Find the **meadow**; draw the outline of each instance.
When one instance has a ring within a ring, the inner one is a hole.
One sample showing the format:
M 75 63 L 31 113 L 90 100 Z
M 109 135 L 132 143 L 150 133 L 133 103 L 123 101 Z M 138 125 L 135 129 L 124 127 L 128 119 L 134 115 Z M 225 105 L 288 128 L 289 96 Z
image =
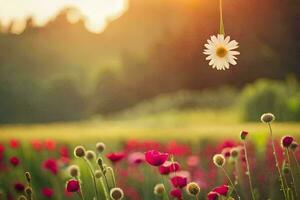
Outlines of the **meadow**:
M 1 147 L 0 194 L 8 199 L 62 199 L 126 199 L 130 200 L 173 199 L 228 199 L 230 195 L 235 199 L 250 199 L 251 196 L 247 181 L 247 171 L 241 137 L 241 131 L 247 131 L 248 151 L 250 167 L 254 175 L 253 180 L 255 199 L 282 199 L 276 176 L 271 175 L 276 172 L 275 165 L 272 161 L 272 152 L 268 127 L 260 121 L 249 123 L 241 122 L 239 114 L 233 110 L 225 109 L 219 111 L 205 110 L 176 110 L 147 115 L 141 115 L 136 118 L 123 115 L 109 119 L 96 118 L 81 122 L 25 125 L 7 125 L 1 127 Z M 296 141 L 299 137 L 300 129 L 300 123 L 290 123 L 274 122 L 272 126 L 275 138 L 276 150 L 283 174 L 287 154 L 280 150 L 280 138 L 285 135 L 292 135 Z M 144 152 L 159 151 L 168 152 L 168 160 L 162 165 L 151 164 Z M 289 161 L 289 170 L 295 173 L 297 179 L 290 183 L 289 173 L 284 175 L 290 195 L 294 195 L 292 199 L 296 199 L 293 188 L 299 183 L 296 164 Z M 225 164 L 220 168 L 226 170 L 234 183 L 232 186 L 217 165 L 213 165 L 213 155 L 223 155 Z M 195 195 L 188 193 L 188 188 L 194 186 L 201 187 L 201 192 Z M 84 148 L 84 157 L 78 156 L 75 148 Z M 100 142 L 106 144 L 100 152 L 95 144 Z M 109 194 L 113 188 L 117 188 L 115 198 Z M 30 181 L 26 182 L 25 172 L 30 172 Z M 32 196 L 27 192 L 28 187 L 33 188 Z M 238 151 L 238 156 L 234 158 L 232 151 Z M 269 187 L 263 188 L 262 184 L 269 184 Z M 75 170 L 76 175 L 72 174 L 71 169 Z M 81 187 L 76 187 L 76 180 Z M 297 151 L 295 158 L 300 155 Z M 222 191 L 216 195 L 218 190 Z

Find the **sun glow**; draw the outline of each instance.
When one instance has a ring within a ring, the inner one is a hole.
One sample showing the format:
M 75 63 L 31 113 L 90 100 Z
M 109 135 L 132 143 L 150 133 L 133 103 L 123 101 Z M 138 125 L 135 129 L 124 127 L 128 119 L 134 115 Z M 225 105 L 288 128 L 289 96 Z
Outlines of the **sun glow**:
M 32 16 L 36 25 L 41 26 L 45 24 L 55 16 L 59 11 L 65 7 L 74 7 L 78 9 L 85 18 L 85 24 L 87 29 L 92 32 L 98 33 L 104 30 L 108 22 L 120 16 L 127 8 L 127 0 L 49 0 L 45 1 L 35 0 L 9 0 L 11 1 L 4 0 L 0 0 L 0 20 L 2 27 L 7 27 L 14 20 L 14 25 L 11 30 L 16 33 L 21 33 L 25 26 L 26 17 L 27 18 Z

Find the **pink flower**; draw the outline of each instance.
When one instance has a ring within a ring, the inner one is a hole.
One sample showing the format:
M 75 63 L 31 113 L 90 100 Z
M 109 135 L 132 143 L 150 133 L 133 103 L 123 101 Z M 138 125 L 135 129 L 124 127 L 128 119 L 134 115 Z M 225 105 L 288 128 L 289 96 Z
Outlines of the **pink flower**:
M 179 176 L 175 176 L 171 178 L 172 185 L 177 188 L 182 188 L 186 186 L 187 184 L 187 178 L 185 177 Z
M 10 147 L 14 149 L 16 149 L 20 147 L 20 143 L 19 140 L 15 139 L 11 139 L 10 142 Z
M 175 172 L 180 170 L 180 164 L 177 162 L 171 162 L 170 167 L 169 165 L 170 171 L 171 172 Z
M 229 186 L 227 185 L 224 185 L 217 187 L 212 190 L 214 192 L 218 193 L 218 194 L 223 196 L 227 196 L 228 190 L 229 190 Z
M 180 170 L 180 166 L 178 162 L 176 162 L 166 161 L 163 165 L 159 166 L 159 170 L 160 174 L 165 175 L 169 174 L 169 173 L 178 171 Z
M 15 156 L 14 156 L 10 158 L 10 163 L 14 166 L 18 166 L 20 162 L 20 160 Z
M 116 153 L 111 153 L 106 155 L 106 156 L 111 162 L 116 163 L 122 160 L 125 156 L 126 155 L 122 152 L 114 152 Z
M 173 197 L 178 199 L 179 200 L 183 199 L 182 198 L 182 191 L 180 189 L 176 188 L 174 189 L 173 189 L 170 191 L 170 195 Z
M 80 184 L 78 180 L 72 179 L 68 181 L 67 182 L 66 188 L 68 192 L 78 192 L 80 189 Z
M 163 165 L 159 166 L 159 170 L 160 174 L 165 175 L 169 174 L 170 173 L 170 169 L 168 165 L 167 167 L 164 163 Z
M 187 165 L 190 167 L 194 167 L 198 166 L 199 162 L 199 157 L 194 155 L 192 155 L 188 157 L 187 160 Z
M 212 192 L 212 191 L 207 194 L 207 199 L 210 200 L 217 200 L 219 196 L 220 195 L 216 192 Z
M 295 139 L 291 136 L 284 136 L 283 138 L 282 136 L 281 143 L 282 147 L 284 148 L 288 148 L 294 140 Z
M 69 155 L 69 150 L 67 146 L 61 146 L 59 150 L 61 158 L 62 157 L 67 157 L 68 159 Z
M 49 170 L 52 174 L 56 175 L 58 172 L 58 167 L 57 163 L 55 159 L 49 159 L 45 161 L 44 160 L 43 165 L 44 169 Z
M 147 162 L 151 165 L 155 166 L 159 166 L 165 163 L 165 162 L 168 158 L 168 153 L 162 153 L 155 150 L 150 150 L 145 153 L 145 158 Z
M 24 184 L 20 183 L 21 182 L 16 182 L 14 185 L 14 189 L 18 192 L 23 192 L 25 188 Z
M 143 153 L 139 152 L 133 152 L 135 153 L 131 153 L 128 157 L 128 162 L 132 164 L 139 164 L 145 161 L 145 157 Z
M 52 197 L 54 193 L 53 189 L 46 187 L 42 189 L 42 193 L 44 197 L 51 198 Z

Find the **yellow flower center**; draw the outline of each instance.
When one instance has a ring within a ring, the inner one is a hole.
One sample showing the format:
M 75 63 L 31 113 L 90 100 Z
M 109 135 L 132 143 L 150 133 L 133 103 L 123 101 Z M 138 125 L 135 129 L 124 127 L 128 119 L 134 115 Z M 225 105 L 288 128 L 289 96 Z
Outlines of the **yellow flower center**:
M 222 58 L 226 56 L 228 52 L 227 49 L 222 46 L 218 47 L 216 50 L 216 54 L 217 56 Z

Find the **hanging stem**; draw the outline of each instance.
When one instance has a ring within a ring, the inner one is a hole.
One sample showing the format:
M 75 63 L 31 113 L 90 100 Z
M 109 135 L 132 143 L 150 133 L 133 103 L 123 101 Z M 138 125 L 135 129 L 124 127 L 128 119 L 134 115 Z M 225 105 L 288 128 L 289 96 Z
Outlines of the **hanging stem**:
M 247 174 L 249 181 L 250 188 L 252 197 L 253 200 L 255 200 L 255 197 L 252 183 L 250 170 L 248 158 L 246 146 L 246 141 L 244 141 L 244 148 L 245 154 L 245 158 L 247 169 Z
M 220 13 L 220 23 L 219 34 L 225 35 L 225 31 L 223 19 L 223 11 L 222 0 L 219 0 L 219 7 L 220 11 L 219 9 Z
M 273 137 L 273 133 L 272 128 L 270 123 L 268 123 L 268 125 L 270 133 L 272 146 L 274 158 L 275 160 L 275 164 L 278 171 L 280 181 L 282 190 L 283 190 L 284 196 L 286 200 L 287 198 L 286 190 L 282 174 L 281 173 L 280 166 L 279 168 L 279 163 L 277 157 L 277 155 L 275 149 L 274 141 Z

